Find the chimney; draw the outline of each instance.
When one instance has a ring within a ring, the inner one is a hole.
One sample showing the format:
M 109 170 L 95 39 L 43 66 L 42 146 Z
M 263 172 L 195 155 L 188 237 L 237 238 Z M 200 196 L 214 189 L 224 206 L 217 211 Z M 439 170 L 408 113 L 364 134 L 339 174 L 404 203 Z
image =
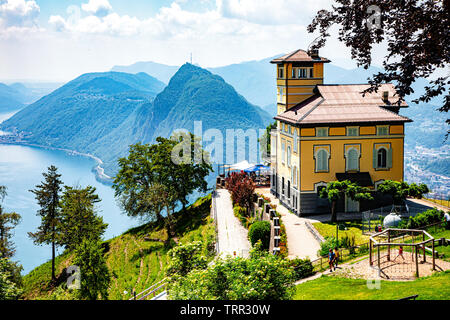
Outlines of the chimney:
M 383 95 L 382 96 L 383 102 L 388 103 L 389 101 L 389 92 L 387 91 L 383 91 Z
M 319 50 L 317 49 L 310 49 L 308 53 L 309 54 L 311 58 L 316 59 L 320 58 L 319 57 Z

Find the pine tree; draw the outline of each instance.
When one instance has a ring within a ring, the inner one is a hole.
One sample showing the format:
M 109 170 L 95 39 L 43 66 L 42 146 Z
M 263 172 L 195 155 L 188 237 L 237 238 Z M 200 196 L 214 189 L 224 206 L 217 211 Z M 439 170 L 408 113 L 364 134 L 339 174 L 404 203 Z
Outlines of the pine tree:
M 62 188 L 62 182 L 60 179 L 61 175 L 57 171 L 58 169 L 53 165 L 48 168 L 48 172 L 43 174 L 45 180 L 33 190 L 30 190 L 35 196 L 40 208 L 36 214 L 41 217 L 41 224 L 35 233 L 29 232 L 29 236 L 33 239 L 35 244 L 51 244 L 52 248 L 52 281 L 56 280 L 55 271 L 55 254 L 56 246 L 60 244 L 61 234 L 60 229 L 61 217 L 59 205 L 60 195 Z
M 79 291 L 80 298 L 91 300 L 97 300 L 100 294 L 102 299 L 106 300 L 108 296 L 108 292 L 107 292 L 111 279 L 110 275 L 103 252 L 103 249 L 100 242 L 88 239 L 84 239 L 75 251 L 74 264 L 80 268 L 81 276 L 81 287 Z
M 89 239 L 97 241 L 100 241 L 103 234 L 107 228 L 107 224 L 104 223 L 102 217 L 96 215 L 95 204 L 101 201 L 96 193 L 95 195 L 96 188 L 89 186 L 85 188 L 71 187 L 66 186 L 60 202 L 61 212 L 61 245 L 65 245 L 66 249 L 73 250 L 81 243 L 83 239 Z

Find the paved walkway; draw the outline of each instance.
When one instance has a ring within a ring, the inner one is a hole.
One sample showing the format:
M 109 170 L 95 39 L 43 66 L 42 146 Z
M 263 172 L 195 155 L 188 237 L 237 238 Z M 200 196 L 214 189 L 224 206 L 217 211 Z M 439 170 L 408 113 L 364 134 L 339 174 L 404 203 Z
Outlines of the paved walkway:
M 410 198 L 406 200 L 409 206 L 413 206 L 417 207 L 417 206 L 421 207 L 423 206 L 425 210 L 429 209 L 436 208 L 439 210 L 443 210 L 445 212 L 449 211 L 449 208 L 424 199 L 414 199 Z
M 235 251 L 237 256 L 248 257 L 251 246 L 248 237 L 248 232 L 246 228 L 242 226 L 239 220 L 234 216 L 233 207 L 230 194 L 227 189 L 217 189 L 215 198 L 217 211 L 218 243 L 219 241 L 219 253 L 223 256 L 229 255 L 233 256 Z
M 286 228 L 288 251 L 288 258 L 292 259 L 295 258 L 300 258 L 302 259 L 307 257 L 313 260 L 318 258 L 317 253 L 320 248 L 320 243 L 313 235 L 306 225 L 306 221 L 311 221 L 311 219 L 303 218 L 299 217 L 294 214 L 290 213 L 288 209 L 279 203 L 279 200 L 270 193 L 270 189 L 266 188 L 264 189 L 257 189 L 257 192 L 260 192 L 271 199 L 271 203 L 277 205 L 276 211 L 281 214 L 283 222 Z

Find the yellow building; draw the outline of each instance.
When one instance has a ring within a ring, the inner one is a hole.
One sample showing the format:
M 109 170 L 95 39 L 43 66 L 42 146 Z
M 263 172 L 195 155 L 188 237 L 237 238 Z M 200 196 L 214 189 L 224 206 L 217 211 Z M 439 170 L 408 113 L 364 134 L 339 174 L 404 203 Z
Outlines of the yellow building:
M 277 129 L 272 132 L 271 143 L 271 190 L 284 205 L 299 215 L 317 214 L 330 211 L 328 200 L 319 198 L 318 191 L 330 181 L 342 181 L 347 179 L 376 191 L 378 185 L 385 180 L 403 181 L 404 161 L 404 124 L 412 120 L 399 115 L 399 110 L 408 106 L 404 103 L 397 105 L 397 97 L 393 84 L 383 84 L 377 92 L 361 94 L 370 85 L 324 85 L 324 64 L 331 61 L 318 56 L 317 52 L 308 53 L 302 50 L 298 50 L 292 53 L 273 60 L 277 67 L 278 113 L 276 117 Z M 376 201 L 360 203 L 345 198 L 338 205 L 338 211 L 357 212 L 384 205 L 382 198 L 375 191 Z

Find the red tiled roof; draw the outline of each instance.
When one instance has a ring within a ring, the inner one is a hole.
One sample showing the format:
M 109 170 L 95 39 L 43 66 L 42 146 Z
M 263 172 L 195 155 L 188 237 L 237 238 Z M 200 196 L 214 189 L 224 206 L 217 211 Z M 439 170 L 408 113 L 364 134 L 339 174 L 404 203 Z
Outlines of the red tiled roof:
M 385 108 L 390 105 L 394 107 L 397 99 L 394 86 L 390 84 L 384 84 L 379 88 L 377 93 L 372 93 L 362 96 L 361 92 L 369 87 L 369 85 L 317 85 L 315 90 L 317 93 L 313 96 L 279 115 L 274 118 L 296 124 L 346 123 L 369 122 L 411 122 L 411 120 Z M 389 99 L 387 103 L 383 101 L 382 97 L 384 90 L 389 92 Z M 404 102 L 400 106 L 405 107 L 408 105 Z
M 295 51 L 278 58 L 275 59 L 270 62 L 272 63 L 293 62 L 321 62 L 325 63 L 332 62 L 326 58 L 320 57 L 312 57 L 304 50 L 299 49 Z

